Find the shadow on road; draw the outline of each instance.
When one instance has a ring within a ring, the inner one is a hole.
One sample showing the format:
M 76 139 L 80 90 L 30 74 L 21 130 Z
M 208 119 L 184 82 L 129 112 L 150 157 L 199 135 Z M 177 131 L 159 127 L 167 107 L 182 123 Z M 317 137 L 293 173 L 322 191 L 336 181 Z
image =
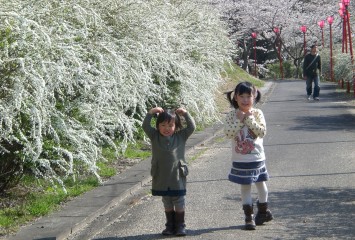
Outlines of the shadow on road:
M 305 177 L 310 176 L 308 177 L 319 176 L 328 176 L 345 175 L 354 175 L 355 177 L 355 172 L 345 172 L 343 173 L 331 173 L 315 174 L 304 174 L 292 175 L 288 175 L 272 176 L 272 178 L 290 178 L 301 177 Z
M 352 239 L 355 233 L 355 230 L 353 226 L 355 214 L 354 210 L 355 202 L 355 190 L 348 188 L 341 189 L 331 188 L 304 188 L 302 189 L 270 193 L 270 207 L 275 218 L 271 223 L 268 234 L 264 235 L 262 239 L 311 239 L 315 238 L 320 239 Z M 172 237 L 167 236 L 163 236 L 159 233 L 146 233 L 148 234 L 135 235 L 123 237 L 119 236 L 100 238 L 96 238 L 93 240 L 137 240 L 168 239 Z M 188 236 L 193 237 L 220 231 L 241 231 L 244 227 L 241 225 L 212 228 L 204 228 L 193 230 L 187 228 Z M 221 236 L 219 232 L 216 236 Z M 230 200 L 235 202 L 235 199 Z M 278 227 L 271 227 L 273 225 Z
M 300 123 L 300 124 L 289 129 L 292 130 L 300 130 L 300 129 L 304 130 L 306 129 L 310 131 L 327 131 L 350 130 L 355 130 L 355 118 L 353 115 L 349 114 L 343 114 L 335 116 L 333 115 L 319 116 L 302 116 L 295 118 L 295 121 Z
M 355 230 L 353 226 L 355 215 L 354 209 L 355 205 L 355 190 L 348 188 L 338 189 L 332 188 L 306 189 L 293 190 L 286 192 L 275 192 L 270 195 L 272 206 L 276 221 L 287 225 L 284 231 L 287 236 L 293 235 L 300 239 L 308 239 L 311 237 L 316 237 L 320 239 L 350 239 L 355 235 Z
M 175 236 L 164 236 L 160 234 L 143 234 L 141 235 L 130 236 L 124 237 L 114 237 L 98 238 L 92 239 L 95 240 L 142 240 L 161 239 L 168 239 Z M 239 230 L 243 229 L 243 226 L 228 226 L 230 227 L 217 228 L 213 228 L 203 229 L 193 230 L 187 229 L 187 235 L 191 237 L 213 232 L 222 231 L 235 230 Z

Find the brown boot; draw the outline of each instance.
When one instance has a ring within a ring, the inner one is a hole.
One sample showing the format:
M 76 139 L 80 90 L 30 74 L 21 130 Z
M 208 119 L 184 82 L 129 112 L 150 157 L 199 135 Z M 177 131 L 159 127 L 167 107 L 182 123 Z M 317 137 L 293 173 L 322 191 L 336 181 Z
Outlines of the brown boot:
M 245 216 L 245 230 L 255 230 L 256 226 L 254 221 L 253 218 L 253 205 L 243 205 L 243 208 Z
M 268 202 L 262 203 L 257 202 L 258 211 L 256 215 L 255 220 L 256 225 L 261 225 L 265 222 L 271 221 L 273 218 L 271 211 L 268 208 Z
M 175 211 L 171 211 L 169 212 L 165 212 L 166 218 L 166 223 L 165 225 L 166 227 L 162 232 L 163 235 L 171 235 L 175 234 L 175 228 L 174 223 L 175 215 Z
M 185 226 L 185 222 L 184 215 L 185 217 L 185 212 L 175 212 L 175 235 L 178 236 L 185 236 L 186 234 Z

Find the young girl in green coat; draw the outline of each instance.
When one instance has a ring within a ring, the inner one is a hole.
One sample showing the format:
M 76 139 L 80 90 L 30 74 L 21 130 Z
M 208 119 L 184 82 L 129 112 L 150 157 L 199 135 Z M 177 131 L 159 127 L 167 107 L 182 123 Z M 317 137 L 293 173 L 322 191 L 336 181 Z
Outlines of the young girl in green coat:
M 186 236 L 185 223 L 185 206 L 186 184 L 186 177 L 188 173 L 187 163 L 185 159 L 185 148 L 186 142 L 196 128 L 194 120 L 185 109 L 179 108 L 175 111 L 168 111 L 160 107 L 156 107 L 149 110 L 143 122 L 143 129 L 151 141 L 152 151 L 151 173 L 152 177 L 152 196 L 162 196 L 162 201 L 164 205 L 166 218 L 166 227 L 161 234 L 169 235 Z M 151 126 L 151 120 L 154 115 L 158 115 L 155 128 Z M 183 128 L 180 117 L 181 115 L 185 118 L 187 127 Z

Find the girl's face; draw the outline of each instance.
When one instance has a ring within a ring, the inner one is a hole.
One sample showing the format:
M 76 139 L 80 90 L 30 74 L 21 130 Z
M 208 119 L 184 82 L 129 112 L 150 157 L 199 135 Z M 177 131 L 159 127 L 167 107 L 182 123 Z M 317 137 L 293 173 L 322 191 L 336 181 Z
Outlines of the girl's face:
M 159 131 L 161 135 L 166 136 L 172 136 L 174 134 L 175 130 L 175 121 L 173 118 L 170 122 L 166 121 L 165 121 L 161 123 L 159 123 L 158 128 Z
M 253 95 L 247 93 L 243 93 L 243 94 L 235 96 L 235 99 L 237 102 L 240 110 L 244 112 L 248 112 L 252 107 L 254 102 L 254 98 Z

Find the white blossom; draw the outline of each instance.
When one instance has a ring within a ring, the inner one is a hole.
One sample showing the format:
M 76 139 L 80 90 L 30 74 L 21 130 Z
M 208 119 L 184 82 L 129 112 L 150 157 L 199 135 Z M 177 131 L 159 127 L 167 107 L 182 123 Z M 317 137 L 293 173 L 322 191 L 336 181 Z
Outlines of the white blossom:
M 18 157 L 38 175 L 60 183 L 67 177 L 90 172 L 98 177 L 96 162 L 102 158 L 101 146 L 105 143 L 114 147 L 118 153 L 126 149 L 128 142 L 134 141 L 134 137 L 148 108 L 162 104 L 170 97 L 193 113 L 197 122 L 208 122 L 217 118 L 213 94 L 220 81 L 219 75 L 225 62 L 229 61 L 231 45 L 227 35 L 227 29 L 220 19 L 219 13 L 213 6 L 196 1 L 143 0 L 107 1 L 72 0 L 12 1 L 0 0 L 0 72 L 1 76 L 0 105 L 0 132 L 1 140 L 11 143 L 16 142 L 21 146 Z M 179 84 L 175 93 L 170 86 L 174 82 Z M 117 137 L 122 141 L 118 144 L 114 141 Z M 1 152 L 8 151 L 2 146 Z

